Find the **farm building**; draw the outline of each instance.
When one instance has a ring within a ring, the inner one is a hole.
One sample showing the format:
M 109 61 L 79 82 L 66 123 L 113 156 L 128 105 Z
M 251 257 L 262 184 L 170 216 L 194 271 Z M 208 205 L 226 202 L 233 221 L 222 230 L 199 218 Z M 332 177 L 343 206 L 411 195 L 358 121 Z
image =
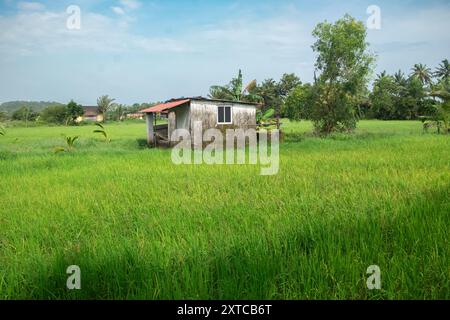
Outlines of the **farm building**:
M 144 114 L 139 112 L 140 113 L 132 113 L 126 114 L 126 118 L 129 119 L 137 119 L 142 120 L 144 118 Z
M 201 121 L 203 130 L 211 128 L 216 128 L 220 130 L 233 129 L 247 129 L 251 128 L 256 129 L 256 111 L 259 105 L 254 103 L 209 99 L 199 97 L 189 98 L 174 99 L 140 111 L 146 114 L 147 126 L 147 139 L 149 144 L 161 144 L 168 143 L 173 131 L 177 129 L 186 129 L 191 133 L 195 122 Z M 168 119 L 168 124 L 156 125 L 156 114 L 166 114 Z
M 84 112 L 83 116 L 82 116 L 77 119 L 77 122 L 88 121 L 95 121 L 100 122 L 103 120 L 103 116 L 98 112 L 98 107 L 96 106 L 83 106 Z

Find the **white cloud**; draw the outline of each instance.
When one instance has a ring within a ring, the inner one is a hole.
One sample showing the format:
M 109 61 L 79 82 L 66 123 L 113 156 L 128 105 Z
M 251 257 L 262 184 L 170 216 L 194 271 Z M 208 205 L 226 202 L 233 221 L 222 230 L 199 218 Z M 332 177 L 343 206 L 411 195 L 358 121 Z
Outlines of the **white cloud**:
M 120 0 L 120 3 L 125 7 L 132 10 L 137 9 L 141 6 L 141 3 L 139 1 L 135 0 Z
M 33 55 L 45 53 L 60 52 L 65 49 L 69 52 L 79 51 L 84 52 L 96 51 L 101 52 L 130 52 L 134 50 L 149 52 L 172 52 L 189 51 L 188 47 L 179 41 L 162 37 L 147 37 L 131 34 L 121 20 L 112 19 L 102 15 L 91 13 L 84 13 L 82 18 L 83 23 L 80 30 L 67 30 L 66 25 L 66 20 L 68 16 L 65 12 L 48 12 L 22 12 L 15 16 L 7 17 L 0 17 L 0 59 L 4 59 L 9 55 Z
M 35 11 L 44 10 L 45 8 L 46 7 L 42 4 L 37 2 L 28 2 L 22 1 L 18 3 L 17 6 L 19 10 L 28 11 Z
M 114 11 L 112 12 L 114 12 L 119 15 L 125 15 L 125 13 L 124 9 L 120 7 L 115 6 L 110 8 Z

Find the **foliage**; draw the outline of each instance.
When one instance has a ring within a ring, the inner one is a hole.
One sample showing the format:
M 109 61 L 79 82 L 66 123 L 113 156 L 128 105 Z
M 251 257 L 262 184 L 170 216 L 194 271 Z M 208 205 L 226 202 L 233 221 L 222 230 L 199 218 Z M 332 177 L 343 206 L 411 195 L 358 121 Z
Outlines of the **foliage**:
M 312 33 L 316 39 L 313 48 L 317 55 L 316 68 L 317 80 L 314 85 L 316 94 L 309 117 L 314 121 L 316 133 L 329 134 L 335 131 L 351 131 L 356 127 L 357 117 L 358 95 L 365 89 L 374 60 L 374 56 L 368 52 L 368 45 L 366 41 L 366 30 L 364 24 L 347 15 L 333 24 L 327 22 L 319 23 Z
M 12 114 L 12 119 L 15 120 L 19 120 L 29 122 L 27 121 L 32 121 L 36 120 L 39 115 L 39 114 L 28 107 L 23 106 L 17 110 Z
M 1 104 L 0 105 L 0 112 L 2 111 L 11 114 L 20 109 L 23 107 L 29 108 L 29 109 L 39 113 L 40 112 L 46 108 L 52 106 L 59 105 L 63 105 L 63 104 L 56 102 L 48 102 L 40 101 L 42 102 L 34 101 L 8 101 L 10 102 L 5 102 Z
M 370 96 L 371 107 L 367 114 L 368 118 L 375 118 L 385 120 L 409 120 L 416 119 L 420 116 L 429 115 L 432 113 L 434 108 L 432 100 L 426 99 L 427 93 L 427 89 L 419 78 L 420 77 L 413 76 L 407 79 L 400 70 L 393 76 L 389 75 L 385 72 L 381 73 L 375 81 L 372 92 Z
M 68 103 L 67 108 L 67 116 L 71 123 L 76 123 L 77 119 L 82 116 L 84 115 L 84 111 L 83 107 L 72 100 Z
M 419 63 L 420 64 L 415 64 L 413 68 L 412 67 L 412 72 L 410 76 L 418 79 L 423 85 L 427 84 L 431 84 L 432 73 L 430 68 L 423 64 Z
M 283 74 L 282 78 L 277 82 L 273 79 L 266 79 L 259 85 L 255 89 L 255 93 L 262 99 L 263 105 L 263 110 L 271 109 L 275 110 L 274 116 L 284 116 L 284 104 L 287 97 L 297 86 L 301 85 L 301 81 L 296 75 L 292 73 L 293 74 Z
M 97 104 L 99 113 L 103 116 L 102 122 L 105 122 L 106 120 L 106 114 L 111 107 L 113 106 L 113 102 L 116 100 L 111 98 L 107 95 L 105 95 L 100 97 L 97 100 Z
M 113 106 L 112 115 L 112 119 L 115 121 L 123 121 L 125 118 L 128 111 L 127 107 L 125 105 L 121 104 L 116 104 Z
M 257 126 L 259 129 L 264 128 L 266 129 L 276 125 L 277 124 L 275 120 L 273 118 L 275 114 L 275 110 L 273 109 L 269 109 L 264 112 L 260 110 L 258 110 L 256 116 Z
M 4 121 L 8 119 L 8 114 L 6 112 L 2 111 L 0 111 L 0 121 Z
M 94 133 L 98 133 L 102 135 L 105 139 L 106 142 L 110 142 L 111 141 L 104 127 L 101 123 L 95 123 L 96 126 L 100 128 L 93 131 Z
M 257 85 L 256 80 L 254 80 L 247 84 L 244 89 L 243 84 L 243 79 L 242 72 L 240 69 L 237 78 L 233 78 L 228 85 L 222 86 L 215 85 L 210 87 L 210 91 L 208 96 L 213 99 L 217 99 L 235 101 L 254 102 L 258 102 L 262 99 L 260 97 L 253 93 L 256 86 Z
M 6 134 L 6 130 L 1 124 L 0 126 L 0 136 L 5 136 Z
M 450 133 L 450 86 L 449 82 L 443 79 L 440 83 L 433 87 L 431 92 L 429 94 L 430 97 L 438 98 L 440 100 L 433 107 L 434 109 L 431 115 L 426 116 L 422 116 L 421 119 L 424 124 L 424 130 L 426 131 L 432 126 L 436 127 L 438 133 L 444 132 L 445 133 Z
M 71 152 L 75 147 L 75 143 L 79 138 L 79 136 L 72 136 L 74 137 L 67 136 L 63 136 L 66 143 L 66 145 L 65 147 L 59 146 L 61 147 L 56 147 L 54 151 L 55 153 L 66 152 Z
M 284 73 L 277 85 L 277 93 L 282 100 L 286 99 L 291 92 L 296 88 L 302 84 L 299 78 L 293 73 L 290 74 Z
M 445 82 L 448 82 L 450 78 L 450 65 L 448 59 L 446 59 L 442 61 L 442 62 L 436 69 L 435 73 L 434 74 L 435 77 Z
M 266 79 L 258 86 L 256 90 L 257 94 L 261 97 L 263 104 L 263 110 L 271 109 L 278 110 L 280 109 L 282 102 L 281 98 L 278 94 L 278 87 L 276 81 L 273 79 Z
M 298 121 L 302 119 L 309 119 L 311 112 L 311 107 L 314 102 L 314 87 L 309 84 L 304 84 L 296 87 L 289 95 L 286 100 L 284 110 L 284 114 L 290 119 Z
M 57 105 L 55 106 L 51 106 L 45 109 L 41 112 L 41 116 L 40 119 L 45 122 L 47 123 L 58 124 L 66 124 L 70 116 L 69 117 L 67 106 L 61 105 Z

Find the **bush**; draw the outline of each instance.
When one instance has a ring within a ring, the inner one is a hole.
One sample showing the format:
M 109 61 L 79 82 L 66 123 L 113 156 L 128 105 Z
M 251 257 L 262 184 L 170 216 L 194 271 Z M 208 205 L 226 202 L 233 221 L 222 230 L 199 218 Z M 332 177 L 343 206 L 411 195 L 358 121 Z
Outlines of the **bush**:
M 31 109 L 27 107 L 22 107 L 14 112 L 12 115 L 12 119 L 14 120 L 25 121 L 32 121 L 36 120 L 39 115 L 39 113 L 35 112 Z
M 43 110 L 41 114 L 41 120 L 48 123 L 59 124 L 66 124 L 69 118 L 68 111 L 66 106 L 52 106 Z

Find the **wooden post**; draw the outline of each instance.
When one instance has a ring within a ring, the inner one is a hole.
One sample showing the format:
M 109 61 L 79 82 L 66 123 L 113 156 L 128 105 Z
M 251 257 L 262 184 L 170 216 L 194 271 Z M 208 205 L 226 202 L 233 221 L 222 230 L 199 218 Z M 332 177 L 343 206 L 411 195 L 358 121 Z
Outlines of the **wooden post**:
M 155 139 L 153 122 L 154 114 L 152 113 L 146 113 L 147 131 L 147 141 L 149 145 L 154 145 Z
M 173 132 L 176 128 L 176 116 L 175 112 L 171 111 L 168 115 L 168 138 L 170 142 L 171 136 Z

